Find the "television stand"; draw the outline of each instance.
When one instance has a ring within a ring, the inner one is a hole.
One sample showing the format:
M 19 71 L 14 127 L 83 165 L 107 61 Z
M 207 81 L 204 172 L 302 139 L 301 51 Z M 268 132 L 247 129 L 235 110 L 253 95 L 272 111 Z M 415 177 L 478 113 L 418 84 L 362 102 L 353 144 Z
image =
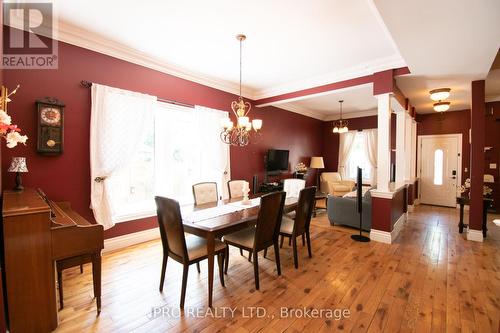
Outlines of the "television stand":
M 277 182 L 273 183 L 262 183 L 259 188 L 259 192 L 262 193 L 268 193 L 282 191 L 283 189 L 283 183 L 281 182 Z

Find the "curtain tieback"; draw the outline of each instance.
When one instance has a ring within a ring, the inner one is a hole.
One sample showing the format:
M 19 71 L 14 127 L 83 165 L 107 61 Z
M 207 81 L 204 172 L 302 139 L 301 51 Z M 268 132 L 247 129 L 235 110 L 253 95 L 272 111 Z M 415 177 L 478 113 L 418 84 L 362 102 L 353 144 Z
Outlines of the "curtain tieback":
M 106 178 L 107 177 L 97 177 L 93 180 L 98 183 L 99 183 L 103 182 Z

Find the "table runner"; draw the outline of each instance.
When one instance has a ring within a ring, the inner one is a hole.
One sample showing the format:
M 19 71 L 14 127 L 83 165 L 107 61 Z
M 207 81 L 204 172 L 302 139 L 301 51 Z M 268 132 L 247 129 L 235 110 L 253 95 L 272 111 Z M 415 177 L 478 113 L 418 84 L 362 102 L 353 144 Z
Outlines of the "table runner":
M 255 207 L 260 205 L 260 198 L 252 199 L 250 204 L 244 204 L 240 201 L 230 203 L 223 205 L 218 206 L 194 211 L 187 213 L 183 218 L 184 220 L 195 223 L 201 221 L 206 220 L 220 216 Z

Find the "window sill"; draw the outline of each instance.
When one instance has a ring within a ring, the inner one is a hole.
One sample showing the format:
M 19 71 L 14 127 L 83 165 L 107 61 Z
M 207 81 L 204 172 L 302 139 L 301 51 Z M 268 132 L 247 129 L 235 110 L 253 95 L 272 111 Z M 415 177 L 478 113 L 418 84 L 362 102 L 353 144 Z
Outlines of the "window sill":
M 113 219 L 114 223 L 118 223 L 127 222 L 140 219 L 157 216 L 156 215 L 156 211 L 143 211 L 145 212 L 140 212 L 127 214 L 118 216 Z

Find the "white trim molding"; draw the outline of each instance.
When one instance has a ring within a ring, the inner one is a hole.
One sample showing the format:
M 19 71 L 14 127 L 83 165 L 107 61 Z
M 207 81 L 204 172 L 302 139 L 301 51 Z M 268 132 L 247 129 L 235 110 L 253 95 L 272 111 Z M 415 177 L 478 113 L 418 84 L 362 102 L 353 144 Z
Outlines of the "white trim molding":
M 399 218 L 394 225 L 393 230 L 390 232 L 373 229 L 371 229 L 370 234 L 370 239 L 374 241 L 390 244 L 395 241 L 407 220 L 407 214 L 403 213 Z
M 387 199 L 392 199 L 396 193 L 400 191 L 403 187 L 407 187 L 408 185 L 407 184 L 403 182 L 404 183 L 391 183 L 389 187 L 389 191 L 380 191 L 376 189 L 372 189 L 371 191 L 372 197 L 382 198 Z
M 154 228 L 145 230 L 112 238 L 104 240 L 104 248 L 102 252 L 106 253 L 124 248 L 152 240 L 159 239 L 160 237 L 159 228 Z
M 483 234 L 481 230 L 468 229 L 467 234 L 467 240 L 479 242 L 483 242 Z

